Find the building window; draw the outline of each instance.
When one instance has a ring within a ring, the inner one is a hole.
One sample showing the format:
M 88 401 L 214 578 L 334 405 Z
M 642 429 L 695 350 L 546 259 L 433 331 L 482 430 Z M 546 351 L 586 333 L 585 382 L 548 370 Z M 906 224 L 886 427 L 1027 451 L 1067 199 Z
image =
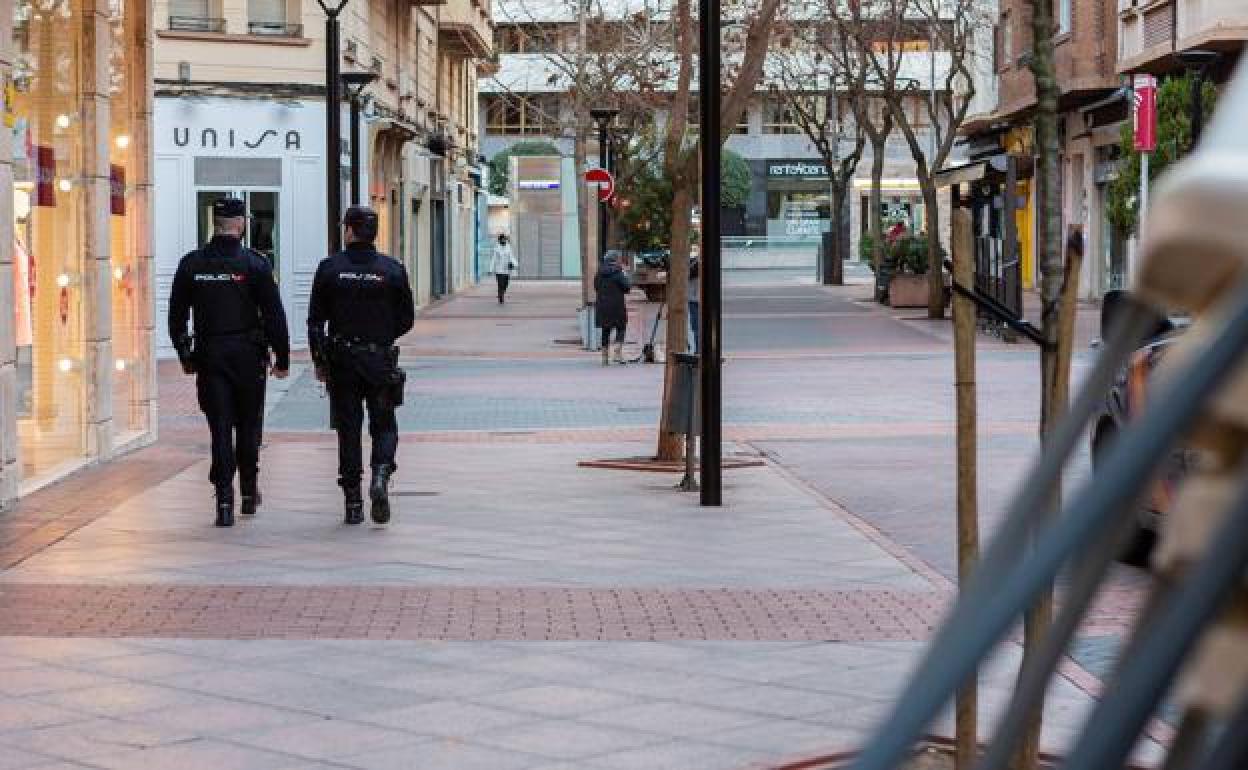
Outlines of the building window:
M 150 427 L 152 286 L 146 205 L 149 142 L 145 51 L 140 42 L 148 23 L 148 5 L 134 0 L 117 0 L 97 6 L 83 3 L 10 3 L 4 10 L 12 20 L 11 55 L 12 75 L 6 82 L 6 129 L 13 140 L 4 146 L 12 179 L 3 185 L 12 230 L 5 245 L 13 257 L 0 266 L 9 275 L 0 311 L 9 314 L 0 327 L 4 345 L 12 344 L 15 362 L 0 393 L 0 441 L 9 463 L 16 448 L 20 480 L 30 483 L 55 476 L 92 456 L 107 455 L 113 443 L 135 438 Z M 199 19 L 211 18 L 211 5 L 173 3 L 170 16 L 191 12 Z M 100 109 L 98 83 L 107 83 L 107 109 Z M 101 424 L 94 416 L 111 414 L 113 420 Z M 107 270 L 100 270 L 99 258 L 108 259 Z
M 737 135 L 745 135 L 749 134 L 749 125 L 750 111 L 748 108 L 743 110 L 741 115 L 732 132 Z
M 562 51 L 563 47 L 560 43 L 560 29 L 558 25 L 546 24 L 511 24 L 498 26 L 495 31 L 495 39 L 497 48 L 500 53 L 552 53 Z
M 788 98 L 773 98 L 767 100 L 764 106 L 764 114 L 763 133 L 768 134 L 798 134 L 803 133 L 798 112 Z M 810 96 L 808 107 L 802 111 L 809 115 L 813 115 L 816 122 L 822 123 L 826 114 L 823 97 Z
M 536 96 L 494 95 L 486 98 L 486 128 L 488 133 L 499 135 L 533 135 L 553 133 L 558 126 L 558 104 L 553 100 Z
M 227 28 L 218 3 L 213 0 L 171 0 L 170 5 L 169 30 L 224 33 Z
M 300 15 L 288 6 L 288 0 L 248 0 L 248 34 L 268 36 L 302 36 L 302 24 L 291 23 L 291 19 L 299 19 Z
M 1071 30 L 1072 18 L 1072 0 L 1055 0 L 1055 20 L 1058 35 L 1068 34 Z

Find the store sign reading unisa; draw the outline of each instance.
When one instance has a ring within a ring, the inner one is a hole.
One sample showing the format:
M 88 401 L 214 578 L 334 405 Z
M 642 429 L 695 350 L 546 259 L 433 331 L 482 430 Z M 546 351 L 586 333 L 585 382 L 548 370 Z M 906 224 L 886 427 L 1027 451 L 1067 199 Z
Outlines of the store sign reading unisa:
M 193 136 L 191 127 L 174 127 L 173 128 L 174 144 L 179 147 L 186 147 L 197 137 L 199 147 L 203 149 L 231 149 L 244 146 L 249 149 L 260 149 L 271 142 L 271 146 L 280 147 L 283 141 L 286 150 L 301 150 L 301 136 L 298 130 L 287 130 L 283 138 L 275 129 L 267 129 L 254 134 L 250 132 L 243 134 L 232 128 L 219 132 L 212 128 L 205 128 L 199 131 L 198 137 Z

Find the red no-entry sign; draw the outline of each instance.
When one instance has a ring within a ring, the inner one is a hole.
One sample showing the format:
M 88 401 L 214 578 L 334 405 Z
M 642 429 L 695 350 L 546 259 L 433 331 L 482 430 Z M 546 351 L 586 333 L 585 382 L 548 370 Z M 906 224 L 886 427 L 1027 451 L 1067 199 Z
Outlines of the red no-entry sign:
M 586 183 L 598 183 L 598 199 L 604 202 L 609 201 L 614 195 L 615 182 L 613 176 L 608 170 L 601 168 L 595 168 L 587 171 L 585 175 Z

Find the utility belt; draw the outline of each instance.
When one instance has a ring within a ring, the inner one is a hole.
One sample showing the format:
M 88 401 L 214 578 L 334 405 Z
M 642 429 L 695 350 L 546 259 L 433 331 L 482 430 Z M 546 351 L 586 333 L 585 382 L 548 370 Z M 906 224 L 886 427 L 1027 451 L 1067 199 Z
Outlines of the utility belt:
M 385 356 L 386 368 L 384 375 L 384 385 L 391 407 L 401 406 L 404 401 L 406 378 L 406 373 L 399 365 L 400 348 L 396 345 L 387 345 L 358 341 L 336 336 L 328 340 L 331 354 L 372 354 Z
M 365 342 L 334 336 L 329 339 L 331 349 L 337 352 L 379 354 L 385 354 L 392 355 L 397 361 L 398 347 L 396 346 Z

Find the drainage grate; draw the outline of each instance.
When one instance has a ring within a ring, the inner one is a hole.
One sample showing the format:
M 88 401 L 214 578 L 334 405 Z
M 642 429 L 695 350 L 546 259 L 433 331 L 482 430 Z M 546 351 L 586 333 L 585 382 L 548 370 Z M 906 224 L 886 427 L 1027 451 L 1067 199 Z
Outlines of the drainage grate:
M 391 491 L 389 496 L 398 497 L 428 497 L 439 496 L 441 492 L 431 491 L 405 490 L 398 490 L 396 491 Z

